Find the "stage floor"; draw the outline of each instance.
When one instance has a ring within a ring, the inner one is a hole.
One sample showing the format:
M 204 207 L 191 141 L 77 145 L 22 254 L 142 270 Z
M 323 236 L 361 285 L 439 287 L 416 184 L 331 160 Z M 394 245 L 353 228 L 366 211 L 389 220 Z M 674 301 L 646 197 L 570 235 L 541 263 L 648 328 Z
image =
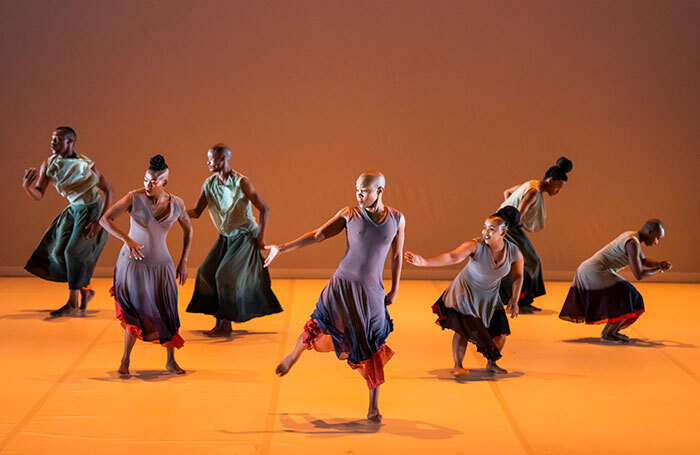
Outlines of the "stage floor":
M 176 355 L 187 375 L 175 376 L 164 373 L 165 348 L 138 341 L 132 356 L 130 380 L 119 379 L 116 371 L 122 352 L 124 332 L 114 317 L 114 304 L 107 292 L 111 280 L 97 278 L 92 285 L 98 293 L 85 318 L 46 320 L 49 310 L 59 307 L 65 299 L 65 285 L 28 278 L 1 278 L 0 283 L 0 358 L 4 367 L 0 377 L 0 453 L 105 454 L 144 453 L 153 454 L 375 454 L 379 453 L 500 454 L 700 454 L 700 334 L 696 323 L 700 318 L 700 285 L 638 283 L 648 311 L 627 333 L 635 340 L 631 345 L 607 345 L 599 343 L 600 326 L 574 325 L 556 317 L 570 284 L 557 282 L 548 283 L 548 294 L 537 301 L 545 311 L 511 320 L 511 332 L 500 364 L 511 373 L 493 377 L 484 371 L 485 362 L 470 345 L 465 364 L 472 374 L 459 380 L 450 376 L 452 332 L 440 330 L 429 308 L 447 282 L 403 281 L 398 301 L 389 308 L 396 327 L 387 343 L 397 353 L 386 367 L 387 380 L 380 393 L 381 425 L 366 423 L 367 389 L 360 375 L 332 355 L 308 351 L 284 379 L 274 375 L 274 367 L 292 347 L 325 283 L 321 280 L 274 280 L 274 289 L 285 309 L 283 313 L 237 325 L 231 339 L 209 339 L 201 333 L 213 325 L 211 317 L 184 313 L 194 280 L 181 289 L 181 332 L 187 343 Z

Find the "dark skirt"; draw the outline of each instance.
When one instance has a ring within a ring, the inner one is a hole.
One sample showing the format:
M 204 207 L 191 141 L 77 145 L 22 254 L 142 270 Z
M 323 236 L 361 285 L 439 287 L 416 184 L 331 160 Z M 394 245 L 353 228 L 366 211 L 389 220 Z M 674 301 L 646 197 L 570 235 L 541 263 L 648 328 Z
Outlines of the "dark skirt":
M 107 232 L 103 229 L 93 239 L 87 239 L 85 229 L 88 224 L 98 219 L 101 207 L 101 201 L 87 205 L 69 205 L 51 224 L 25 266 L 25 270 L 43 279 L 58 282 L 67 282 L 70 290 L 77 290 L 89 285 L 98 259 L 103 250 L 108 238 Z
M 535 298 L 546 294 L 542 272 L 541 261 L 534 248 L 522 228 L 512 228 L 507 231 L 506 238 L 516 244 L 523 256 L 524 260 L 524 265 L 523 282 L 519 299 L 519 305 L 523 306 L 532 304 Z M 499 291 L 502 302 L 507 304 L 512 296 L 512 272 L 501 279 Z
M 571 287 L 559 316 L 562 319 L 570 322 L 592 324 L 613 323 L 628 319 L 629 325 L 645 312 L 642 296 L 628 281 L 620 281 L 611 287 L 600 290 L 590 290 L 576 286 L 576 281 Z
M 230 237 L 220 236 L 198 269 L 193 296 L 186 310 L 187 312 L 209 314 L 221 319 L 237 322 L 243 322 L 254 318 L 281 312 L 282 308 L 271 288 L 271 282 L 268 269 L 263 266 L 264 259 L 257 247 L 255 232 L 242 231 Z
M 478 351 L 488 359 L 494 361 L 500 359 L 502 356 L 499 350 L 492 339 L 503 334 L 510 335 L 509 324 L 504 310 L 500 309 L 495 311 L 488 328 L 484 324 L 480 318 L 470 315 L 465 315 L 454 309 L 445 306 L 442 295 L 432 307 L 432 311 L 438 316 L 436 323 L 444 329 L 449 329 L 454 331 L 476 345 Z

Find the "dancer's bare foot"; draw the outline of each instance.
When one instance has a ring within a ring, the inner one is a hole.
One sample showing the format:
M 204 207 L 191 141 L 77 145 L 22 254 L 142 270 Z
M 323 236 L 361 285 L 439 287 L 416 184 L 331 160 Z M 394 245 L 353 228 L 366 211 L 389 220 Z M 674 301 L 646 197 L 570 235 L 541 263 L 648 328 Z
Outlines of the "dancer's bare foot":
M 70 302 L 65 304 L 65 305 L 58 309 L 50 312 L 50 316 L 53 318 L 64 317 L 70 317 L 77 316 L 79 312 L 78 307 Z
M 627 335 L 623 334 L 618 331 L 619 332 L 615 332 L 614 335 L 616 337 L 624 342 L 629 342 L 630 340 L 630 339 Z
M 521 305 L 523 306 L 519 306 L 519 314 L 533 314 L 535 310 L 534 310 L 532 306 L 528 305 Z
M 504 369 L 497 365 L 495 361 L 489 360 L 486 367 L 487 371 L 498 374 L 506 374 L 509 372 L 505 369 Z
M 176 362 L 174 359 L 172 360 L 167 362 L 166 367 L 167 371 L 171 373 L 180 375 L 186 373 L 186 370 L 182 369 Z
M 125 361 L 123 359 L 118 370 L 118 372 L 121 378 L 128 378 L 130 377 L 129 368 L 129 361 Z
M 230 325 L 227 327 L 223 326 L 219 326 L 211 330 L 204 333 L 206 336 L 213 337 L 230 337 L 232 333 L 232 329 L 231 329 Z
M 464 376 L 469 374 L 469 370 L 466 369 L 462 367 L 456 367 L 451 370 L 451 372 L 452 374 L 457 377 L 460 376 Z
M 378 409 L 374 409 L 376 410 L 370 410 L 367 415 L 367 420 L 373 423 L 379 423 L 382 421 L 382 417 L 383 417 L 380 413 Z
M 283 376 L 287 374 L 296 361 L 296 359 L 290 354 L 281 362 L 277 365 L 275 372 L 278 376 Z
M 81 295 L 81 300 L 80 307 L 79 309 L 84 312 L 87 308 L 87 304 L 92 300 L 95 294 L 95 291 L 91 289 L 86 288 L 82 288 L 80 291 Z

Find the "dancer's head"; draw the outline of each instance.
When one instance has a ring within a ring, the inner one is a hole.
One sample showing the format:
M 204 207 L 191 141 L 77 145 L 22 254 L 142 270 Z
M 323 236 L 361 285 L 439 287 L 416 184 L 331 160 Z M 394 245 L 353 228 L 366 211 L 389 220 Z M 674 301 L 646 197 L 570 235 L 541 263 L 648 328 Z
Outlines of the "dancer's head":
M 57 154 L 64 157 L 72 155 L 74 153 L 73 149 L 77 138 L 75 131 L 71 128 L 67 126 L 59 126 L 54 131 L 52 135 L 50 147 L 53 154 Z
M 207 153 L 208 158 L 207 161 L 208 168 L 210 172 L 219 172 L 226 169 L 231 156 L 231 152 L 229 147 L 222 143 L 218 143 L 210 148 Z
M 520 220 L 520 212 L 514 206 L 505 206 L 487 218 L 484 223 L 482 230 L 482 239 L 487 244 L 500 244 L 502 241 L 509 228 L 517 226 Z
M 356 197 L 360 208 L 372 208 L 381 200 L 386 183 L 384 175 L 379 170 L 370 170 L 361 174 L 356 181 Z
M 543 180 L 544 184 L 542 189 L 545 191 L 551 196 L 557 195 L 569 178 L 567 175 L 572 169 L 573 165 L 572 161 L 562 156 L 557 160 L 556 164 L 548 169 L 545 174 Z
M 639 230 L 640 238 L 647 246 L 652 246 L 658 244 L 661 238 L 663 238 L 665 234 L 665 230 L 662 222 L 659 219 L 653 218 L 646 221 L 641 229 Z
M 159 154 L 154 156 L 150 159 L 149 166 L 145 173 L 144 182 L 145 191 L 148 196 L 157 197 L 161 195 L 168 180 L 169 170 L 164 158 L 162 155 Z

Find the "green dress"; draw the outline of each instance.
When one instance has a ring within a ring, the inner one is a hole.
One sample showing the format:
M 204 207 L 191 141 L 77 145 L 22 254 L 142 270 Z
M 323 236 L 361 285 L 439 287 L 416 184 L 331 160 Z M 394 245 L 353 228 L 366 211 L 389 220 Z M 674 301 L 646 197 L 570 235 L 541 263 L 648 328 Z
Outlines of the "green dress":
M 94 162 L 83 155 L 77 154 L 69 159 L 56 154 L 47 159 L 46 175 L 59 194 L 66 198 L 70 204 L 51 224 L 25 266 L 26 270 L 39 277 L 50 281 L 67 282 L 70 290 L 77 290 L 89 285 L 97 261 L 107 241 L 108 235 L 103 229 L 92 239 L 86 239 L 86 226 L 90 223 L 98 220 L 102 205 L 97 185 L 99 178 L 93 170 Z
M 206 198 L 211 219 L 220 234 L 216 242 L 197 271 L 194 294 L 187 308 L 186 312 L 209 314 L 221 319 L 237 322 L 242 322 L 258 317 L 281 312 L 282 308 L 271 288 L 271 282 L 268 270 L 263 267 L 263 257 L 257 247 L 258 226 L 252 214 L 251 204 L 240 187 L 240 183 L 244 176 L 233 170 L 223 183 L 216 173 L 205 180 L 202 189 Z

